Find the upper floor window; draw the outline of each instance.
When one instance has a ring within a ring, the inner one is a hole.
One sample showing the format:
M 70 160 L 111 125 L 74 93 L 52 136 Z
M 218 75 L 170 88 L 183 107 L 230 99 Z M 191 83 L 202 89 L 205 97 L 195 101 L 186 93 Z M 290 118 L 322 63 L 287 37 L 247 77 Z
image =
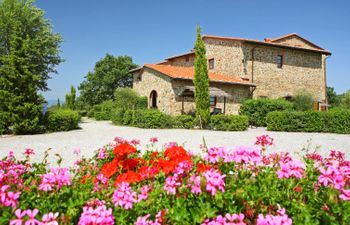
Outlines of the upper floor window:
M 217 99 L 216 96 L 210 96 L 210 106 L 214 107 L 215 106 L 216 106 Z
M 186 62 L 189 62 L 189 56 L 186 56 L 185 59 Z
M 142 81 L 142 75 L 140 74 L 137 75 L 137 80 L 138 82 Z
M 281 55 L 277 55 L 277 61 L 276 59 L 277 63 L 276 61 L 277 65 L 277 68 L 282 68 L 283 64 L 283 56 Z
M 209 69 L 214 69 L 214 58 L 210 59 L 209 60 Z

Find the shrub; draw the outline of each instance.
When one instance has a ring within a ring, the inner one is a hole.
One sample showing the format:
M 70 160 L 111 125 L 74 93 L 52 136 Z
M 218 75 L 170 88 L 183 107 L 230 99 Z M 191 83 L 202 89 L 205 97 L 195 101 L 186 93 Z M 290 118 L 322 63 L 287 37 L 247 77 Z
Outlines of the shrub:
M 0 135 L 9 133 L 9 129 L 8 129 L 11 123 L 9 122 L 11 121 L 10 114 L 5 112 L 1 112 L 0 110 Z
M 68 109 L 57 109 L 59 110 L 51 111 L 47 112 L 46 119 L 46 124 L 47 130 L 52 132 L 59 131 L 66 131 L 75 129 L 79 128 L 78 124 L 80 120 L 79 112 Z
M 293 108 L 293 104 L 283 99 L 251 99 L 244 101 L 241 107 L 240 108 L 240 114 L 248 116 L 249 120 L 249 124 L 255 126 L 266 126 L 266 117 L 269 112 L 275 111 L 279 111 L 292 110 Z
M 225 115 L 221 114 L 219 115 L 215 115 L 211 116 L 210 125 L 212 129 L 219 130 L 239 131 L 242 131 L 247 130 L 249 123 L 248 117 L 247 116 L 233 115 Z
M 137 127 L 142 128 L 171 128 L 172 126 L 172 121 L 170 116 L 157 110 L 127 110 L 124 114 L 123 121 L 123 125 L 128 125 Z
M 342 95 L 341 95 L 340 99 L 340 103 L 341 107 L 348 109 L 350 109 L 350 90 L 348 91 Z
M 291 99 L 291 100 L 293 104 L 295 110 L 300 111 L 306 111 L 311 110 L 313 109 L 314 101 L 313 96 L 309 93 L 300 93 L 296 95 Z
M 148 105 L 148 101 L 147 97 L 143 97 L 139 96 L 139 94 L 132 89 L 130 88 L 117 88 L 114 94 L 114 103 L 116 108 L 125 109 L 147 109 Z
M 17 105 L 15 109 L 15 113 L 14 120 L 12 124 L 12 130 L 14 134 L 32 134 L 41 133 L 45 132 L 45 129 L 42 123 L 43 122 L 42 105 L 43 104 L 37 104 L 26 102 L 25 103 Z
M 111 114 L 114 107 L 113 101 L 111 100 L 107 100 L 97 105 L 93 106 L 92 110 L 88 113 L 88 116 L 95 118 L 97 120 L 110 120 L 111 118 Z
M 343 133 L 350 133 L 350 110 L 332 110 L 327 112 L 312 111 L 300 112 L 272 112 L 268 114 L 267 119 L 267 129 L 270 130 L 277 131 L 300 132 L 320 132 Z
M 173 117 L 173 127 L 176 128 L 181 128 L 190 129 L 194 127 L 194 118 L 190 115 L 181 115 Z

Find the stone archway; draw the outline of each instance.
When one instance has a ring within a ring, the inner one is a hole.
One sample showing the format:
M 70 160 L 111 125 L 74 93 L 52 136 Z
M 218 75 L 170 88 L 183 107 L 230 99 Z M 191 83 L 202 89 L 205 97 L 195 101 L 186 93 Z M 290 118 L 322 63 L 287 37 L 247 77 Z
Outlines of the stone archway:
M 157 96 L 158 98 L 157 93 L 155 90 L 152 90 L 150 94 L 149 100 L 150 104 L 149 103 L 150 108 L 158 108 L 157 103 Z

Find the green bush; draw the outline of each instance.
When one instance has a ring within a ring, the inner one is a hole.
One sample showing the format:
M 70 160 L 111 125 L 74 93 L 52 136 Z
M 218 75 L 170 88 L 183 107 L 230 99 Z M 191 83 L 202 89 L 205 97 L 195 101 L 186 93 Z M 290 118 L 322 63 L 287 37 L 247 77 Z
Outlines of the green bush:
M 297 111 L 305 111 L 312 110 L 313 108 L 314 101 L 313 96 L 309 93 L 300 93 L 292 97 L 291 101 L 292 101 L 294 108 Z
M 173 127 L 175 128 L 179 128 L 190 129 L 194 127 L 194 118 L 190 115 L 181 115 L 173 117 Z
M 172 121 L 170 116 L 157 110 L 127 110 L 124 114 L 123 121 L 123 125 L 136 126 L 134 127 L 145 128 L 171 128 L 172 126 Z
M 121 109 L 117 108 L 118 109 L 113 110 L 111 114 L 111 120 L 113 124 L 118 125 L 124 125 L 123 122 L 124 115 L 126 111 L 125 109 Z
M 125 109 L 147 109 L 148 105 L 148 101 L 147 97 L 142 97 L 136 92 L 133 89 L 129 88 L 118 88 L 115 90 L 114 97 L 114 103 L 116 108 Z
M 79 110 L 79 115 L 82 117 L 86 117 L 88 112 L 87 110 Z
M 210 123 L 211 128 L 216 130 L 233 131 L 242 131 L 247 130 L 249 123 L 248 117 L 247 116 L 233 115 L 228 115 L 218 114 L 220 115 L 215 115 L 211 116 Z
M 267 119 L 267 129 L 275 131 L 300 132 L 320 132 L 343 133 L 350 133 L 350 110 L 332 110 L 327 112 L 312 111 L 300 112 L 293 111 L 287 112 L 272 112 L 268 114 Z
M 26 102 L 25 103 L 17 105 L 14 111 L 14 120 L 12 124 L 12 130 L 14 134 L 34 134 L 41 133 L 45 132 L 45 128 L 43 125 L 42 104 L 37 104 Z
M 266 126 L 266 117 L 269 112 L 278 111 L 292 110 L 293 108 L 293 104 L 283 99 L 249 99 L 244 102 L 240 108 L 240 114 L 248 116 L 249 120 L 249 124 L 255 126 Z
M 111 118 L 111 114 L 114 107 L 113 101 L 111 100 L 107 100 L 97 105 L 93 106 L 92 111 L 91 109 L 87 115 L 96 119 L 97 120 L 110 120 Z
M 75 129 L 79 128 L 78 124 L 80 120 L 79 112 L 68 109 L 57 109 L 59 110 L 51 111 L 47 112 L 46 119 L 46 124 L 47 130 L 52 132 L 59 131 L 66 131 Z

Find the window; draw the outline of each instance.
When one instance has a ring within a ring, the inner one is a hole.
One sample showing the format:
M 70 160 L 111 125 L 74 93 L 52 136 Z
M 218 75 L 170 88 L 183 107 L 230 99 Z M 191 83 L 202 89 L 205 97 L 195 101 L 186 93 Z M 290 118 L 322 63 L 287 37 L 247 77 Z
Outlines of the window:
M 189 56 L 186 56 L 185 58 L 186 62 L 189 62 Z
M 210 59 L 209 60 L 209 69 L 214 69 L 214 58 Z
M 137 75 L 137 79 L 138 83 L 140 81 L 142 81 L 142 75 L 140 74 Z
M 216 96 L 210 96 L 210 106 L 216 106 L 217 99 Z
M 283 56 L 281 55 L 277 55 L 277 68 L 282 68 L 283 64 Z

